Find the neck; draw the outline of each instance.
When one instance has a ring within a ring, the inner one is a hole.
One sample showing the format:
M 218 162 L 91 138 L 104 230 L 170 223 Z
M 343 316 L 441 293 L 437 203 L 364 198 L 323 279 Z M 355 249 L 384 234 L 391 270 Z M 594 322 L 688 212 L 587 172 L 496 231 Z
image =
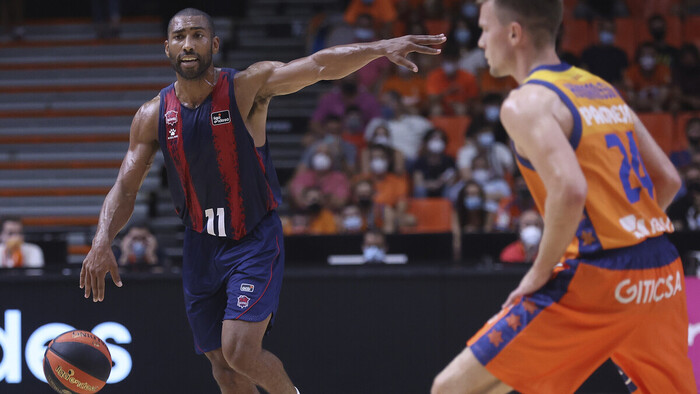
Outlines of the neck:
M 219 73 L 220 70 L 216 69 L 212 66 L 198 79 L 186 79 L 177 74 L 177 81 L 175 84 L 175 92 L 180 102 L 185 106 L 189 108 L 197 108 L 211 93 L 216 84 Z
M 541 50 L 535 50 L 527 52 L 525 51 L 521 52 L 519 57 L 516 53 L 515 69 L 512 75 L 520 85 L 522 84 L 532 70 L 538 66 L 547 65 L 555 65 L 561 62 L 553 46 L 548 46 Z

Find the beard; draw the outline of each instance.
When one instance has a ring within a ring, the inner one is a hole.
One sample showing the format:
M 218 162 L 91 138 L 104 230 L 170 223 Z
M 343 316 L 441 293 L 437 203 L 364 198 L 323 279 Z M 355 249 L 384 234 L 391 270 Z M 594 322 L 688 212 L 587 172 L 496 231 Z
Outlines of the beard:
M 194 80 L 201 79 L 204 74 L 212 64 L 212 51 L 210 50 L 208 54 L 204 56 L 199 56 L 198 54 L 194 54 L 197 58 L 197 66 L 193 68 L 182 68 L 182 62 L 177 55 L 174 57 L 170 57 L 171 66 L 178 75 L 187 80 Z M 184 56 L 188 56 L 193 54 L 183 55 Z

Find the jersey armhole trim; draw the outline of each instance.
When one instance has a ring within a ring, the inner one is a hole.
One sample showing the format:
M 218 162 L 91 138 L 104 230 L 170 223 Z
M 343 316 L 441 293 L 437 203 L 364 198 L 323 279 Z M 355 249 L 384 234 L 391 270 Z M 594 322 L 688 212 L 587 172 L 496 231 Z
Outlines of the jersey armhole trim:
M 580 143 L 582 132 L 582 122 L 580 114 L 577 108 L 570 99 L 563 91 L 553 84 L 549 82 L 541 80 L 534 79 L 526 82 L 526 84 L 533 84 L 545 87 L 555 92 L 570 111 L 572 115 L 574 123 L 572 133 L 568 140 L 575 151 Z

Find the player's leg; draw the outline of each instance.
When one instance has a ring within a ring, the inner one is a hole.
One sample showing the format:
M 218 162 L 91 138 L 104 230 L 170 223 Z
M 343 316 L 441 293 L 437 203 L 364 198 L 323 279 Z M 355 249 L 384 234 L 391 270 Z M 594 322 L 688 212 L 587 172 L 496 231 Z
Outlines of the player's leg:
M 477 393 L 502 394 L 510 392 L 511 388 L 499 380 L 488 371 L 475 357 L 470 348 L 465 348 L 435 379 L 431 390 L 431 394 L 458 394 Z
M 223 324 L 222 345 L 223 354 L 227 362 L 235 371 L 244 375 L 271 394 L 296 394 L 296 390 L 284 369 L 281 361 L 270 352 L 262 348 L 262 339 L 267 329 L 271 314 L 262 322 L 251 322 L 239 320 L 225 320 Z
M 260 394 L 253 382 L 245 376 L 234 371 L 230 366 L 224 357 L 221 348 L 205 353 L 212 366 L 212 372 L 215 379 L 221 390 L 222 394 Z

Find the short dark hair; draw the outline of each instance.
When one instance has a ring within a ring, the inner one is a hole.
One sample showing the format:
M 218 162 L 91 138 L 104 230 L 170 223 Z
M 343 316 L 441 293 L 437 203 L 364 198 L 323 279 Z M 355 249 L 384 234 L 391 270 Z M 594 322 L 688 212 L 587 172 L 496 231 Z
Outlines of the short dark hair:
M 169 21 L 167 28 L 167 36 L 171 32 L 173 21 L 176 17 L 185 16 L 202 16 L 206 21 L 208 25 L 207 27 L 211 32 L 211 37 L 215 36 L 215 29 L 214 24 L 210 15 L 205 12 L 198 9 L 192 8 L 186 8 L 174 14 Z
M 554 44 L 563 18 L 563 0 L 493 0 L 496 6 L 498 18 L 503 24 L 514 21 L 518 22 L 533 35 L 534 43 L 537 48 L 541 48 L 547 44 Z M 484 3 L 492 0 L 480 0 L 479 3 Z M 506 12 L 498 12 L 498 10 L 504 11 Z
M 16 222 L 21 224 L 22 222 L 21 218 L 18 216 L 8 216 L 10 215 L 6 216 L 0 217 L 0 231 L 2 231 L 6 222 Z

